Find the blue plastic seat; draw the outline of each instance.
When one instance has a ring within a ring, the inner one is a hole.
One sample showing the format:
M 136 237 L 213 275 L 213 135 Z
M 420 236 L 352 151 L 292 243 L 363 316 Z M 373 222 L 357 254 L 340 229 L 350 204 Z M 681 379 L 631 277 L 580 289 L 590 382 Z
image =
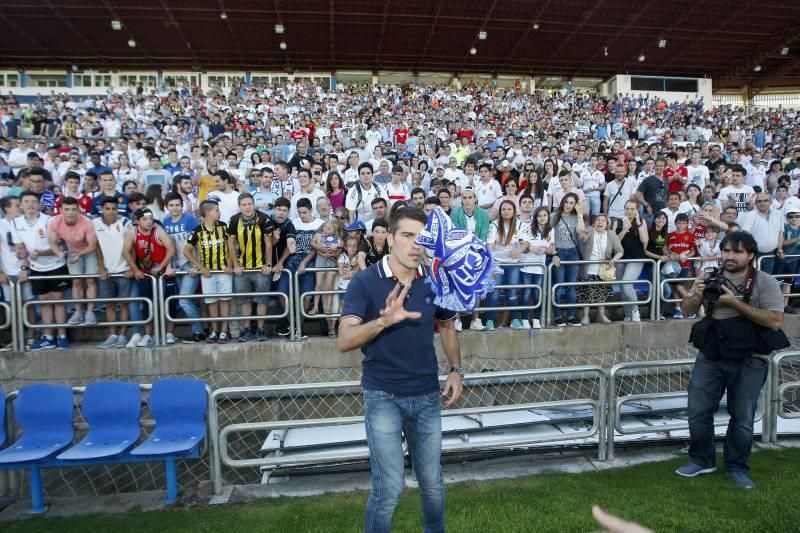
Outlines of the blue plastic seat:
M 152 433 L 145 441 L 130 452 L 133 456 L 155 456 L 188 453 L 201 443 L 205 436 L 206 430 L 205 420 L 208 404 L 208 395 L 203 381 L 180 378 L 169 378 L 157 382 L 153 385 L 148 402 L 152 416 L 157 423 Z
M 4 391 L 0 388 L 0 449 L 3 449 L 6 439 L 6 421 L 5 417 L 6 413 L 6 404 L 5 406 L 6 397 Z
M 73 413 L 74 407 L 72 389 L 67 385 L 36 384 L 22 388 L 14 403 L 14 418 L 22 429 L 22 434 L 19 439 L 0 452 L 0 464 L 27 463 L 45 460 L 57 454 L 72 444 L 73 436 Z
M 57 458 L 61 460 L 76 461 L 109 458 L 119 455 L 133 447 L 138 440 L 141 432 L 139 422 L 141 407 L 140 390 L 138 384 L 115 381 L 105 381 L 90 384 L 85 391 L 81 408 L 84 418 L 89 425 L 89 431 L 79 443 L 62 453 Z

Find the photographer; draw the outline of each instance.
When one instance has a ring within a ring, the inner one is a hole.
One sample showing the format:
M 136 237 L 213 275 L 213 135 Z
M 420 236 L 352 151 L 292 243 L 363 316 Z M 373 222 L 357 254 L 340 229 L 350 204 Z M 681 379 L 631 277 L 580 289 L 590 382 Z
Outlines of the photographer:
M 696 280 L 690 292 L 680 303 L 685 315 L 695 314 L 703 302 L 707 305 L 707 317 L 693 326 L 690 340 L 699 351 L 688 388 L 688 413 L 690 432 L 689 463 L 675 471 L 679 476 L 690 477 L 716 472 L 713 418 L 723 394 L 727 389 L 727 408 L 730 415 L 724 454 L 726 476 L 742 488 L 751 489 L 755 485 L 748 475 L 748 461 L 753 439 L 753 424 L 759 394 L 767 376 L 767 362 L 755 357 L 755 353 L 768 354 L 789 345 L 780 329 L 784 319 L 780 285 L 773 277 L 753 267 L 758 245 L 752 235 L 745 232 L 731 232 L 721 242 L 722 270 L 709 272 Z

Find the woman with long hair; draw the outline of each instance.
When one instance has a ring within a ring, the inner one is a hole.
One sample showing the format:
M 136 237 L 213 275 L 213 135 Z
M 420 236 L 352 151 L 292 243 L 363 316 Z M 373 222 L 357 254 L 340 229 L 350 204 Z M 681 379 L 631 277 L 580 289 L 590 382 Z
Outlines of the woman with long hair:
M 534 209 L 538 209 L 540 207 L 548 207 L 550 202 L 549 195 L 545 189 L 545 185 L 538 171 L 534 169 L 527 174 L 527 185 L 523 194 L 530 195 L 533 200 Z
M 561 264 L 562 261 L 567 262 L 579 261 L 581 259 L 580 244 L 587 234 L 584 222 L 584 213 L 577 194 L 569 191 L 561 200 L 556 212 L 552 216 L 551 220 L 554 230 L 554 240 L 556 251 L 556 255 L 553 260 L 555 266 L 554 273 L 554 284 L 577 281 L 579 270 L 578 264 Z M 566 313 L 560 310 L 554 311 L 557 327 L 563 327 L 567 325 L 580 326 L 581 322 L 576 317 L 575 307 L 566 308 Z M 565 303 L 563 296 L 566 292 L 566 304 L 575 304 L 577 300 L 575 285 L 557 289 L 555 297 L 556 303 Z
M 345 186 L 348 186 L 358 181 L 359 177 L 358 173 L 359 157 L 358 153 L 353 150 L 347 157 L 344 174 L 343 177 Z
M 615 267 L 616 262 L 623 257 L 623 249 L 618 237 L 610 227 L 610 220 L 606 214 L 602 213 L 597 215 L 586 239 L 583 244 L 583 258 L 588 261 L 604 261 L 604 264 L 594 263 L 582 265 L 579 280 L 590 282 L 604 281 L 600 278 L 601 269 L 605 267 L 610 269 Z M 584 304 L 603 304 L 613 295 L 612 285 L 604 284 L 588 284 L 577 287 L 577 301 Z M 597 323 L 609 323 L 612 321 L 605 315 L 605 307 L 601 305 L 597 307 Z M 590 307 L 586 305 L 584 309 L 581 323 L 587 326 L 590 322 Z
M 328 172 L 328 175 L 325 184 L 325 193 L 331 204 L 331 210 L 334 211 L 339 207 L 344 206 L 345 190 L 340 174 L 335 171 Z
M 527 287 L 523 289 L 522 305 L 528 305 L 532 303 L 531 297 L 535 295 L 535 301 L 539 301 L 539 294 L 542 290 L 542 284 L 548 255 L 552 256 L 556 253 L 553 230 L 550 224 L 550 212 L 546 206 L 538 206 L 533 214 L 530 226 L 526 228 L 522 227 L 523 238 L 528 244 L 527 251 L 520 256 L 520 263 L 537 263 L 521 266 L 521 283 Z M 539 307 L 533 310 L 532 326 L 534 330 L 542 327 L 540 321 L 542 308 L 545 304 L 544 294 L 542 294 Z M 523 311 L 525 317 L 522 321 L 523 329 L 528 329 L 530 324 L 527 318 L 529 311 Z
M 655 214 L 652 223 L 648 229 L 648 243 L 645 249 L 645 256 L 656 261 L 658 266 L 658 261 L 665 262 L 670 261 L 664 250 L 667 244 L 668 232 L 668 218 L 666 212 L 660 211 Z M 663 284 L 663 297 L 668 299 L 671 295 L 671 289 L 670 284 Z M 656 296 L 660 298 L 662 289 L 661 287 L 656 287 Z
M 624 259 L 647 259 L 645 252 L 649 241 L 648 229 L 640 214 L 637 201 L 630 199 L 624 205 L 624 216 L 617 230 L 617 236 L 621 242 Z M 641 262 L 634 263 L 621 263 L 616 266 L 616 280 L 621 281 L 631 281 L 639 279 L 645 263 Z M 620 285 L 623 301 L 636 302 L 638 298 L 633 283 L 626 283 Z M 640 313 L 637 305 L 624 305 L 625 321 L 640 322 Z
M 159 221 L 163 220 L 166 214 L 165 209 L 162 190 L 162 186 L 158 184 L 153 184 L 148 187 L 145 193 L 146 207 L 152 211 L 154 219 Z
M 493 258 L 504 271 L 497 279 L 498 285 L 519 285 L 519 268 L 515 265 L 519 260 L 519 256 L 527 250 L 528 245 L 521 237 L 518 225 L 517 214 L 517 206 L 512 200 L 503 200 L 499 207 L 499 218 L 490 225 L 487 242 Z M 518 298 L 518 288 L 500 289 L 495 288 L 487 297 L 487 307 L 496 307 L 500 292 L 503 292 L 506 306 L 516 306 Z M 520 312 L 513 310 L 510 314 L 512 329 L 523 329 L 522 324 L 519 319 Z M 486 330 L 495 330 L 495 311 L 487 311 Z
M 696 184 L 693 183 L 688 185 L 686 192 L 686 199 L 678 206 L 678 212 L 687 214 L 689 217 L 691 226 L 693 220 L 698 216 L 702 208 L 704 202 L 701 188 Z
M 519 212 L 519 202 L 518 191 L 519 193 L 518 181 L 516 177 L 511 174 L 506 180 L 502 187 L 504 195 L 497 199 L 492 207 L 490 214 L 490 220 L 495 221 L 499 215 L 499 209 L 503 202 L 509 201 L 515 204 L 515 212 Z
M 118 191 L 122 193 L 123 185 L 127 180 L 132 180 L 138 183 L 138 171 L 130 165 L 128 155 L 126 154 L 120 154 L 118 160 L 118 167 L 112 171 L 116 180 Z

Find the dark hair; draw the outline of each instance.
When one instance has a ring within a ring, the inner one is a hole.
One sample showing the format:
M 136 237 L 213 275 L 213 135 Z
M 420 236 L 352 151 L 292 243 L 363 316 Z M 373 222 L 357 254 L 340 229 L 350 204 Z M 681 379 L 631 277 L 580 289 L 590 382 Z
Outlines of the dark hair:
M 518 191 L 519 189 L 519 180 L 513 175 L 509 175 L 506 179 L 502 186 L 503 194 L 507 194 L 506 190 L 508 185 L 508 183 L 513 181 L 517 187 Z
M 104 196 L 101 203 L 101 208 L 110 203 L 117 207 L 118 205 L 117 199 L 113 197 L 108 196 Z
M 381 197 L 374 197 L 370 204 L 372 208 L 373 207 L 378 204 L 383 203 L 386 208 L 388 205 L 388 203 L 385 198 Z
M 389 226 L 389 225 L 387 221 L 383 219 L 377 219 L 373 221 L 372 229 L 373 233 L 376 227 L 382 227 L 386 229 L 388 232 Z
M 375 173 L 372 165 L 368 162 L 365 162 L 358 165 L 357 170 L 360 176 L 360 172 L 362 168 L 367 168 L 369 169 L 371 173 Z
M 39 195 L 30 190 L 24 190 L 19 196 L 20 202 L 27 196 L 33 196 L 38 201 L 36 202 L 40 202 Z
M 162 191 L 162 186 L 158 184 L 155 184 L 148 186 L 145 195 L 145 199 L 148 204 L 156 203 L 161 210 L 165 209 L 164 208 L 164 203 Z
M 218 170 L 213 174 L 216 176 L 225 181 L 226 181 L 230 184 L 235 184 L 235 181 L 227 171 L 223 170 Z
M 311 178 L 311 171 L 308 169 L 303 167 L 298 169 L 297 175 L 299 178 L 300 173 L 305 173 L 310 180 Z
M 308 198 L 302 197 L 304 198 L 299 198 L 297 202 L 296 209 L 302 208 L 306 208 L 310 210 L 312 210 L 312 205 L 310 199 Z
M 205 200 L 200 204 L 199 209 L 201 217 L 205 217 L 205 216 L 213 207 L 217 207 L 220 205 L 216 201 L 210 200 Z
M 12 200 L 17 198 L 10 196 L 6 196 L 2 198 L 0 198 L 0 210 L 1 208 L 4 215 L 9 208 L 10 208 Z
M 80 181 L 81 180 L 81 176 L 77 173 L 73 171 L 69 171 L 65 173 L 64 180 L 65 182 L 69 180 L 76 179 Z
M 425 192 L 423 188 L 419 187 L 416 187 L 410 192 L 412 199 L 415 194 L 421 193 L 425 196 Z
M 238 196 L 237 201 L 238 204 L 241 204 L 242 200 L 249 199 L 254 200 L 253 195 L 248 192 L 243 192 Z
M 64 197 L 61 202 L 61 205 L 78 205 L 78 202 L 76 198 L 70 197 Z
M 551 233 L 552 229 L 550 222 L 550 212 L 548 208 L 544 206 L 541 206 L 534 211 L 532 217 L 531 221 L 530 234 L 532 236 L 539 236 L 544 239 Z M 543 232 L 539 231 L 538 226 L 538 221 L 537 221 L 539 213 L 543 211 L 548 214 L 548 222 L 545 227 Z
M 731 165 L 731 169 L 732 173 L 735 172 L 741 173 L 744 176 L 748 175 L 746 170 L 743 166 L 739 164 Z
M 440 200 L 439 200 L 438 196 L 428 196 L 424 201 L 424 205 L 428 205 L 430 204 L 440 206 L 441 204 Z
M 486 168 L 490 171 L 493 171 L 492 165 L 488 163 L 483 163 L 478 167 L 479 173 L 481 169 Z
M 733 231 L 726 234 L 720 245 L 720 250 L 724 250 L 729 245 L 732 250 L 739 251 L 744 251 L 749 254 L 757 254 L 758 250 L 758 246 L 756 240 L 749 232 L 741 231 Z
M 401 221 L 407 219 L 413 220 L 422 223 L 423 225 L 427 223 L 428 217 L 422 209 L 414 206 L 410 206 L 402 209 L 395 210 L 391 217 L 389 228 L 389 232 L 393 235 L 395 235 L 399 227 Z M 438 198 L 434 199 L 438 202 Z
M 128 204 L 142 201 L 146 201 L 144 194 L 138 192 L 134 192 L 127 196 L 127 200 Z
M 281 196 L 277 198 L 276 199 L 274 203 L 274 208 L 283 207 L 290 209 L 291 207 L 291 202 L 286 198 L 287 197 Z M 309 203 L 310 205 L 310 200 Z
M 170 201 L 177 200 L 179 200 L 183 205 L 183 199 L 181 195 L 177 193 L 171 192 L 165 196 L 164 201 L 164 205 L 168 205 Z
M 517 206 L 513 201 L 505 199 L 501 202 L 498 209 L 497 230 L 497 240 L 505 246 L 509 245 L 514 237 L 517 233 L 516 219 L 517 211 Z M 506 235 L 505 228 L 501 212 L 503 205 L 512 205 L 513 212 L 508 235 Z
M 689 222 L 689 218 L 687 214 L 685 213 L 678 213 L 675 217 L 675 223 L 680 222 Z
M 445 187 L 439 190 L 438 195 L 445 194 L 451 197 L 452 197 L 450 190 Z
M 560 217 L 563 213 L 565 203 L 568 198 L 573 198 L 575 201 L 576 206 L 579 202 L 579 197 L 574 193 L 570 192 L 566 194 L 565 194 L 563 198 L 562 198 L 558 208 L 558 213 Z
M 331 184 L 331 179 L 335 177 L 338 181 L 338 185 L 340 190 L 345 189 L 343 181 L 340 174 L 336 171 L 330 171 L 326 179 L 325 186 L 325 190 L 327 194 L 332 194 L 333 192 Z

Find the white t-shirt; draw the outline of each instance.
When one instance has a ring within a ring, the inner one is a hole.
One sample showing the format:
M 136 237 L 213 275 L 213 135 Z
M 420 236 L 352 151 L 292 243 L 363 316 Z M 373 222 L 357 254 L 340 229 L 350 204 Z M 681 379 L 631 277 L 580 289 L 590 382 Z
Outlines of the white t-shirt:
M 97 239 L 97 243 L 101 250 L 103 255 L 104 265 L 107 271 L 111 274 L 117 274 L 125 272 L 130 268 L 122 253 L 123 249 L 126 232 L 130 224 L 128 220 L 120 216 L 117 221 L 110 225 L 106 225 L 101 217 L 93 219 L 92 223 L 94 227 Z
M 519 220 L 515 220 L 516 230 L 516 234 L 507 245 L 501 244 L 498 240 L 498 220 L 490 224 L 487 240 L 487 244 L 495 244 L 492 254 L 493 258 L 499 263 L 516 263 L 520 261 L 519 257 L 515 258 L 510 257 L 514 248 L 519 246 L 523 236 L 520 230 L 520 224 Z M 509 229 L 507 225 L 505 231 L 508 235 Z
M 582 187 L 584 190 L 589 189 L 594 189 L 600 187 L 601 184 L 605 182 L 605 177 L 602 172 L 597 169 L 593 171 L 587 167 L 581 174 Z M 600 197 L 601 191 L 595 190 L 590 192 L 585 192 L 585 197 Z
M 236 190 L 226 193 L 215 190 L 207 194 L 207 200 L 215 201 L 219 204 L 220 216 L 220 221 L 227 225 L 232 217 L 239 212 L 238 198 L 241 193 Z
M 482 207 L 486 205 L 494 205 L 497 199 L 503 196 L 499 181 L 492 179 L 487 183 L 483 183 L 482 181 L 478 181 L 474 187 L 474 192 L 477 199 L 478 206 Z
M 699 186 L 701 190 L 706 186 L 710 177 L 708 167 L 701 165 L 694 167 L 690 165 L 686 167 L 688 175 L 687 187 L 692 184 Z
M 535 253 L 532 249 L 540 247 L 547 248 L 554 244 L 554 234 L 552 229 L 548 235 L 543 236 L 537 231 L 535 235 L 531 235 L 530 224 L 524 224 L 525 230 L 521 232 L 523 240 L 529 243 L 529 251 L 520 255 L 519 260 L 522 263 L 538 263 L 535 265 L 521 267 L 522 272 L 537 274 L 543 274 L 546 262 L 547 253 Z
M 352 212 L 355 212 L 355 219 L 365 222 L 374 218 L 374 216 L 371 205 L 372 200 L 380 196 L 388 201 L 385 187 L 374 183 L 371 184 L 369 189 L 365 189 L 359 182 L 349 190 L 345 200 L 345 207 Z M 359 202 L 359 188 L 361 192 L 361 198 Z
M 13 222 L 3 218 L 0 221 L 0 237 L 2 240 L 0 243 L 0 266 L 5 273 L 10 276 L 15 276 L 19 275 L 21 262 L 16 255 L 16 249 L 13 240 Z
M 325 193 L 321 190 L 315 187 L 310 193 L 298 192 L 293 194 L 291 200 L 291 204 L 289 217 L 293 219 L 300 217 L 297 213 L 297 203 L 300 198 L 308 198 L 311 202 L 313 215 L 316 219 L 319 215 L 316 207 L 317 205 L 317 200 L 322 197 L 326 197 Z
M 49 251 L 49 230 L 48 226 L 52 217 L 45 214 L 39 214 L 33 224 L 29 224 L 24 215 L 17 217 L 13 222 L 12 240 L 14 244 L 24 244 L 29 256 L 30 269 L 40 272 L 48 272 L 60 268 L 66 264 L 64 259 L 54 255 L 40 255 L 35 259 L 31 258 L 30 255 L 33 251 Z
M 636 182 L 634 178 L 630 178 L 626 177 L 620 186 L 615 179 L 606 184 L 605 195 L 608 199 L 608 213 L 611 218 L 624 218 L 624 208 L 625 204 L 637 190 Z
M 741 187 L 737 188 L 731 185 L 722 189 L 719 194 L 719 200 L 723 202 L 728 202 L 728 205 L 736 207 L 739 213 L 743 213 L 747 211 L 747 200 L 750 195 L 754 194 L 753 188 L 748 185 L 742 185 Z

